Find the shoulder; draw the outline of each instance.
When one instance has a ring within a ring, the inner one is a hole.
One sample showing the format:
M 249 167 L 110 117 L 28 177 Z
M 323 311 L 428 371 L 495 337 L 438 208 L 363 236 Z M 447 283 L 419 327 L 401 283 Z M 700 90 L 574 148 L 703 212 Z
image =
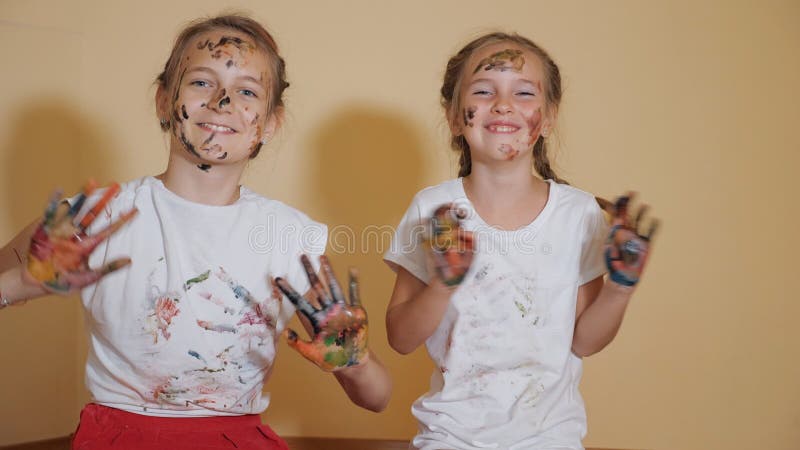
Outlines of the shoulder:
M 564 184 L 552 183 L 551 188 L 557 193 L 558 205 L 561 209 L 569 209 L 575 211 L 580 211 L 584 212 L 591 211 L 595 209 L 599 209 L 595 196 L 590 193 L 573 186 Z
M 464 197 L 461 178 L 458 178 L 445 181 L 436 185 L 427 187 L 419 191 L 414 197 L 412 201 L 412 206 L 416 205 L 425 216 L 436 208 L 443 204 L 457 201 Z
M 273 219 L 281 223 L 303 225 L 315 225 L 323 227 L 325 225 L 311 219 L 307 214 L 281 201 L 266 197 L 253 191 L 243 186 L 239 203 L 247 209 L 256 210 L 261 217 L 265 216 Z

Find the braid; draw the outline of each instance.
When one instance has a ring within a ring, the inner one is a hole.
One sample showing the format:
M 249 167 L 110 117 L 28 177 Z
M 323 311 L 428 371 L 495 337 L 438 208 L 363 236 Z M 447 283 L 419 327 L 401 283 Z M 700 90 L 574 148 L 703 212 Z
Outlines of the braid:
M 534 146 L 533 152 L 534 162 L 534 168 L 539 175 L 544 179 L 551 179 L 560 184 L 569 184 L 566 180 L 559 178 L 555 172 L 551 167 L 547 153 L 547 148 L 544 137 L 540 137 Z

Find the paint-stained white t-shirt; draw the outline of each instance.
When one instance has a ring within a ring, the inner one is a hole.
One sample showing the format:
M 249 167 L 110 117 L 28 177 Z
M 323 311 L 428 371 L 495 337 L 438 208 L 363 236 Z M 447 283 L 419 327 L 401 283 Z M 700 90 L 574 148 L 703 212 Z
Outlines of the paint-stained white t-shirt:
M 384 258 L 393 269 L 401 266 L 427 284 L 433 275 L 427 268 L 425 251 L 419 241 L 428 219 L 439 205 L 454 202 L 468 213 L 462 227 L 474 233 L 476 253 L 468 274 L 453 294 L 441 322 L 425 344 L 437 368 L 431 376 L 430 390 L 413 404 L 412 412 L 419 422 L 419 431 L 412 444 L 422 450 L 447 449 L 582 449 L 581 441 L 586 432 L 585 409 L 578 389 L 583 362 L 571 352 L 578 287 L 604 274 L 603 247 L 608 230 L 604 216 L 592 195 L 575 188 L 550 181 L 549 199 L 535 221 L 515 231 L 500 230 L 486 224 L 475 211 L 464 192 L 461 178 L 419 191 L 397 229 L 391 248 Z
M 94 232 L 135 206 L 139 214 L 94 251 L 89 262 L 94 268 L 114 259 L 129 256 L 133 264 L 107 276 L 82 291 L 89 337 L 86 383 L 95 403 L 136 413 L 163 416 L 197 416 L 262 413 L 269 404 L 269 395 L 262 393 L 263 384 L 270 374 L 279 334 L 295 310 L 287 299 L 273 299 L 267 277 L 285 277 L 299 293 L 308 290 L 308 282 L 298 256 L 307 252 L 315 263 L 326 246 L 327 228 L 281 202 L 262 197 L 242 186 L 239 199 L 230 206 L 211 206 L 190 202 L 167 190 L 159 179 L 147 177 L 125 184 L 91 228 Z

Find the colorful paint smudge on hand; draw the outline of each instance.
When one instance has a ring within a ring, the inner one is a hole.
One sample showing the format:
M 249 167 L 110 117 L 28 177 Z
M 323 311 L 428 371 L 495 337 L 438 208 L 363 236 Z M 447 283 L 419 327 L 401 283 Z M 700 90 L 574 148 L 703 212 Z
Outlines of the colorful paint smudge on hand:
M 463 280 L 470 267 L 474 253 L 474 244 L 472 234 L 462 229 L 461 222 L 466 216 L 465 212 L 451 204 L 446 204 L 437 208 L 430 220 L 430 229 L 425 240 L 426 245 L 432 256 L 436 273 L 443 283 L 449 286 L 459 285 Z
M 327 287 L 320 280 L 315 273 L 307 255 L 302 255 L 301 259 L 311 286 L 310 291 L 320 306 L 319 310 L 293 289 L 287 281 L 281 278 L 274 280 L 277 286 L 309 321 L 313 329 L 313 337 L 311 341 L 299 340 L 297 333 L 290 329 L 285 332 L 290 346 L 299 352 L 307 359 L 326 371 L 334 371 L 358 365 L 365 362 L 368 356 L 367 337 L 367 313 L 361 305 L 358 288 L 357 276 L 354 270 L 350 271 L 349 290 L 350 303 L 346 302 L 341 289 L 326 256 L 320 256 L 321 268 Z
M 649 229 L 645 234 L 640 231 L 643 216 L 647 210 L 646 206 L 641 207 L 632 222 L 629 216 L 628 209 L 632 194 L 617 198 L 612 210 L 608 211 L 608 202 L 597 201 L 612 215 L 612 228 L 605 247 L 605 259 L 611 281 L 624 286 L 633 286 L 637 284 L 644 269 L 650 250 L 650 244 L 659 224 L 658 220 L 652 220 Z
M 69 294 L 95 282 L 105 275 L 130 264 L 130 258 L 122 258 L 114 260 L 97 269 L 91 269 L 88 265 L 89 256 L 96 247 L 136 215 L 137 210 L 133 209 L 121 215 L 118 220 L 92 236 L 87 235 L 86 231 L 107 204 L 120 190 L 119 184 L 113 183 L 94 206 L 82 215 L 86 200 L 98 186 L 90 180 L 72 205 L 62 201 L 62 195 L 60 191 L 54 193 L 44 214 L 44 219 L 35 231 L 31 239 L 28 256 L 27 275 L 51 292 L 61 294 Z

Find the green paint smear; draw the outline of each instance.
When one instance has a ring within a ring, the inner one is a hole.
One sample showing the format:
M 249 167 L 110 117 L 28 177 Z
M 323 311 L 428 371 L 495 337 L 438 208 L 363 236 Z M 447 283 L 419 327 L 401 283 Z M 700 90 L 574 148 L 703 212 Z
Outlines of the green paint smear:
M 527 311 L 523 305 L 517 301 L 514 301 L 515 304 L 521 313 L 523 318 L 524 318 Z
M 333 335 L 329 335 L 325 338 L 324 343 L 325 345 L 329 347 L 335 344 L 337 336 Z
M 210 270 L 207 270 L 207 271 L 201 274 L 194 278 L 187 280 L 184 285 L 184 290 L 188 290 L 192 285 L 202 282 L 208 279 L 210 275 Z
M 330 352 L 325 354 L 324 358 L 325 362 L 338 367 L 345 366 L 348 362 L 348 358 L 343 350 L 336 352 Z

